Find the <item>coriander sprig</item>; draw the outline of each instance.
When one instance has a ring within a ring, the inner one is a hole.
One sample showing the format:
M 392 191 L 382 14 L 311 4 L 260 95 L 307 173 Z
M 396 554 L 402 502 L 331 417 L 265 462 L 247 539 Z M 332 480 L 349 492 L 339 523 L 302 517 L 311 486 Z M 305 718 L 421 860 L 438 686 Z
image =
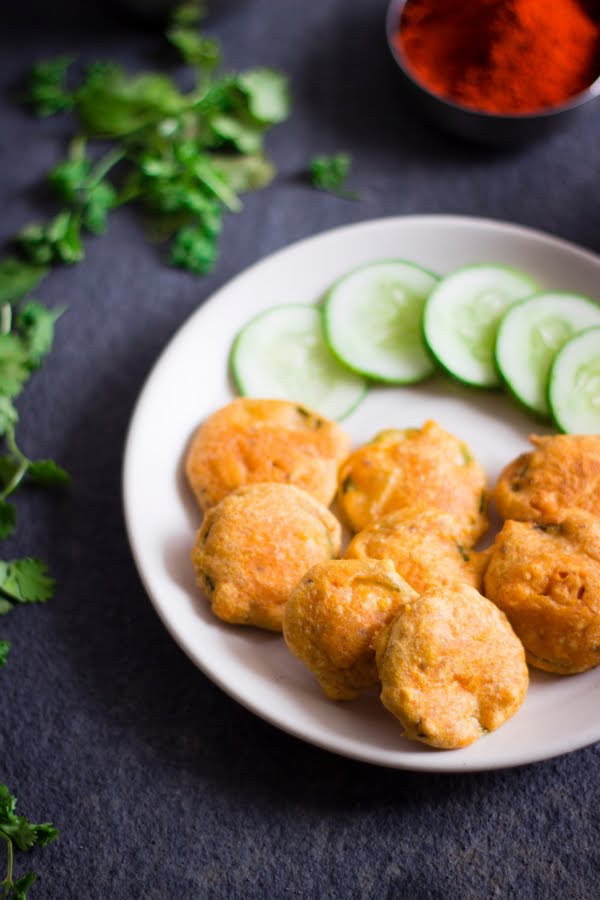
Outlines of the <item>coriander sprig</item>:
M 311 184 L 318 189 L 341 196 L 345 198 L 354 200 L 359 199 L 357 194 L 346 189 L 346 184 L 351 172 L 352 164 L 352 157 L 344 152 L 331 155 L 316 155 L 310 160 L 309 169 L 309 176 Z
M 16 436 L 18 417 L 15 401 L 32 373 L 39 367 L 52 344 L 55 323 L 62 310 L 51 311 L 36 301 L 23 296 L 38 283 L 46 273 L 45 267 L 21 262 L 14 258 L 7 258 L 0 266 L 0 438 L 5 451 L 0 457 L 0 539 L 8 537 L 14 530 L 16 522 L 16 508 L 11 498 L 26 481 L 45 486 L 68 484 L 68 474 L 53 460 L 31 460 L 19 447 Z M 52 595 L 54 582 L 49 577 L 44 563 L 37 559 L 26 558 L 20 560 L 0 561 L 0 615 L 8 613 L 16 603 L 44 602 Z M 10 644 L 3 640 L 0 644 L 0 666 L 6 665 Z
M 38 368 L 52 344 L 55 322 L 62 311 L 51 311 L 35 300 L 15 301 L 5 301 L 0 308 L 0 437 L 4 441 L 6 453 L 0 456 L 0 538 L 7 538 L 14 530 L 16 518 L 15 506 L 8 499 L 21 485 L 26 478 L 39 484 L 51 485 L 68 483 L 68 475 L 63 469 L 51 460 L 34 461 L 27 457 L 17 444 L 16 431 L 18 416 L 14 403 L 32 372 Z M 22 286 L 25 281 L 24 277 L 15 279 Z
M 49 223 L 31 223 L 18 234 L 17 243 L 25 259 L 34 265 L 73 264 L 84 258 L 84 232 L 97 233 L 105 229 L 108 213 L 114 206 L 136 201 L 150 218 L 153 235 L 171 241 L 170 262 L 199 274 L 208 273 L 216 261 L 223 214 L 242 210 L 240 194 L 266 186 L 276 173 L 265 152 L 264 141 L 267 131 L 289 115 L 290 101 L 287 79 L 276 70 L 261 68 L 235 73 L 218 72 L 221 59 L 218 42 L 200 33 L 197 26 L 202 13 L 199 3 L 189 2 L 176 9 L 165 36 L 196 74 L 192 90 L 183 93 L 172 78 L 163 73 L 147 72 L 131 75 L 114 62 L 100 62 L 88 67 L 75 85 L 68 86 L 72 61 L 64 57 L 35 66 L 30 77 L 29 100 L 38 115 L 44 116 L 71 109 L 77 126 L 68 158 L 49 173 L 49 183 L 63 206 Z M 108 152 L 97 163 L 96 141 L 111 145 Z
M 14 872 L 14 861 L 15 851 L 26 852 L 37 846 L 43 847 L 58 837 L 58 831 L 52 823 L 34 824 L 25 817 L 16 813 L 17 798 L 12 795 L 4 784 L 0 784 L 0 839 L 6 846 L 6 873 L 4 879 L 0 881 L 0 897 L 9 900 L 26 900 L 28 890 L 36 879 L 35 873 L 30 870 L 19 878 L 15 879 Z

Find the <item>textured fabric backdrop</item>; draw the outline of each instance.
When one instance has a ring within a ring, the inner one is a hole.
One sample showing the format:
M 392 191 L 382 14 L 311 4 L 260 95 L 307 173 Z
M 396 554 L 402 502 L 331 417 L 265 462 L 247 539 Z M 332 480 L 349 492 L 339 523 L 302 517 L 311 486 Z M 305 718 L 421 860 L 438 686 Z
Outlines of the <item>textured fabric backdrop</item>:
M 73 489 L 60 495 L 24 494 L 20 498 L 17 536 L 3 544 L 3 557 L 31 554 L 47 559 L 58 582 L 56 597 L 43 608 L 15 610 L 0 623 L 13 645 L 9 666 L 0 674 L 0 776 L 19 797 L 21 810 L 37 820 L 53 819 L 61 831 L 60 840 L 30 860 L 41 876 L 31 892 L 32 900 L 194 900 L 198 898 L 405 898 L 409 900 L 465 900 L 469 898 L 598 898 L 600 747 L 596 746 L 529 767 L 474 775 L 419 775 L 358 764 L 306 745 L 267 725 L 229 699 L 191 664 L 161 626 L 138 579 L 126 541 L 119 493 L 124 435 L 137 394 L 159 351 L 186 317 L 226 280 L 271 251 L 332 226 L 393 214 L 437 212 L 490 216 L 544 229 L 600 251 L 599 118 L 591 119 L 538 145 L 503 151 L 471 146 L 441 135 L 413 117 L 397 96 L 394 68 L 384 46 L 382 0 L 243 0 L 216 5 L 209 22 L 231 66 L 276 65 L 290 74 L 294 93 L 294 116 L 272 132 L 268 147 L 282 174 L 270 188 L 247 197 L 243 214 L 226 218 L 220 260 L 210 277 L 200 278 L 167 267 L 156 249 L 146 244 L 135 214 L 126 210 L 113 214 L 108 234 L 88 240 L 84 263 L 55 271 L 37 293 L 48 305 L 67 304 L 51 355 L 22 396 L 19 437 L 26 452 L 58 459 L 73 475 Z M 0 115 L 1 240 L 53 208 L 42 175 L 64 155 L 69 123 L 60 117 L 39 122 L 10 100 L 31 61 L 71 50 L 86 60 L 113 57 L 134 68 L 167 64 L 158 28 L 101 1 L 40 3 L 3 3 L 0 37 L 1 110 Z M 298 179 L 311 153 L 348 149 L 355 157 L 353 182 L 363 199 L 354 203 L 316 192 Z

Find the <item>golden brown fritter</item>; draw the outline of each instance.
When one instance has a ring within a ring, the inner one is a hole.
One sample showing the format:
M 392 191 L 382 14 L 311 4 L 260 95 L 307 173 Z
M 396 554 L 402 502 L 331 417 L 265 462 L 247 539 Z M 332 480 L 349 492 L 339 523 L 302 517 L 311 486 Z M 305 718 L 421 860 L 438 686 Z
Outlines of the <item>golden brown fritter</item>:
M 186 455 L 185 470 L 189 484 L 202 510 L 210 508 L 232 491 L 246 484 L 272 481 L 293 484 L 305 490 L 326 505 L 330 504 L 335 494 L 338 465 L 350 450 L 350 439 L 338 424 L 298 404 L 282 400 L 243 398 L 236 399 L 207 418 L 194 435 Z
M 528 684 L 528 672 L 523 648 L 503 613 L 488 600 L 468 585 L 432 588 L 402 608 L 389 627 L 382 631 L 377 642 L 377 663 L 382 685 L 381 699 L 384 705 L 403 725 L 405 736 L 442 749 L 455 749 L 469 745 L 486 733 L 495 730 L 516 712 L 524 700 Z
M 417 504 L 433 507 L 453 514 L 461 526 L 461 535 L 464 543 L 471 546 L 487 527 L 487 506 L 486 477 L 483 469 L 473 456 L 466 444 L 447 432 L 433 421 L 427 421 L 421 429 L 387 430 L 377 435 L 374 440 L 354 451 L 340 467 L 338 497 L 340 509 L 349 526 L 357 533 L 389 513 Z
M 375 686 L 378 682 L 374 646 L 374 638 L 403 605 L 417 595 L 395 571 L 391 561 L 361 560 L 333 560 L 316 565 L 307 572 L 291 594 L 285 608 L 283 623 L 284 638 L 290 650 L 313 672 L 326 695 L 335 700 L 354 699 L 360 692 Z
M 558 521 L 564 511 L 570 508 L 581 508 L 600 517 L 600 435 L 562 435 L 530 436 L 530 440 L 535 449 L 518 457 L 503 470 L 492 495 L 500 515 L 504 518 L 524 521 L 548 519 Z
M 435 585 L 466 583 L 480 590 L 482 579 L 482 573 L 488 557 L 487 552 L 476 552 L 463 546 L 460 526 L 451 514 L 430 507 L 412 506 L 389 514 L 354 536 L 344 554 L 345 558 L 363 559 L 368 558 L 392 560 L 397 572 L 419 593 Z
M 484 577 L 484 592 L 508 617 L 515 631 L 525 646 L 528 662 L 537 668 L 561 674 L 578 673 L 600 664 L 600 521 L 589 513 L 579 510 L 569 510 L 561 514 L 562 521 L 540 523 L 507 521 L 496 538 L 489 564 Z
M 276 631 L 281 631 L 283 608 L 290 592 L 309 567 L 338 554 L 340 548 L 341 526 L 326 507 L 302 489 L 280 483 L 263 483 L 243 487 L 231 493 L 208 512 L 198 533 L 192 555 L 199 585 L 210 599 L 213 611 L 218 617 L 230 623 L 252 625 Z

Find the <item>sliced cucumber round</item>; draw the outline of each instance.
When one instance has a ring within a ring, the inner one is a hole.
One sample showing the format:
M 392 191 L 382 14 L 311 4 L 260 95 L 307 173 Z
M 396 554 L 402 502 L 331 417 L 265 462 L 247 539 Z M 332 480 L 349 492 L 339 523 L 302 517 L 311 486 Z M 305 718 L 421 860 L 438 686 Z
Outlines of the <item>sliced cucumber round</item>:
M 324 340 L 322 311 L 314 306 L 297 304 L 272 307 L 253 318 L 239 332 L 233 344 L 230 359 L 233 377 L 239 392 L 247 396 L 292 400 L 303 404 L 332 419 L 340 419 L 349 414 L 363 398 L 367 390 L 367 380 L 343 366 L 333 354 Z
M 544 292 L 529 297 L 512 305 L 502 318 L 497 333 L 495 352 L 496 364 L 501 376 L 513 394 L 528 408 L 538 414 L 548 416 L 550 411 L 547 398 L 549 370 L 554 356 L 571 336 L 585 328 L 600 325 L 600 305 L 588 297 L 564 292 Z
M 563 432 L 578 434 L 600 434 L 600 327 L 596 326 L 581 331 L 566 342 L 556 355 L 550 369 L 548 392 L 549 405 L 556 424 Z
M 451 375 L 466 384 L 479 387 L 494 387 L 500 384 L 494 361 L 494 349 L 497 329 L 501 317 L 511 304 L 539 290 L 537 283 L 527 274 L 505 266 L 492 264 L 480 264 L 463 267 L 449 274 L 434 288 L 425 305 L 423 327 L 425 339 L 431 352 L 441 366 Z
M 335 355 L 348 367 L 372 379 L 392 383 L 416 383 L 434 372 L 434 364 L 424 344 L 421 326 L 423 309 L 426 299 L 438 281 L 437 276 L 415 264 L 400 260 L 385 260 L 361 266 L 338 280 L 328 292 L 324 301 L 325 337 Z

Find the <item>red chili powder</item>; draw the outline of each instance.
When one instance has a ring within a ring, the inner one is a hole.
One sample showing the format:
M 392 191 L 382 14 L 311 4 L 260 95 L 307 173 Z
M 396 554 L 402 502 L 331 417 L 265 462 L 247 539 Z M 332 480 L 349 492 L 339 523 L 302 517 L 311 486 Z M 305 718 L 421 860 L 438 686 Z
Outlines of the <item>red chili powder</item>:
M 399 50 L 403 51 L 416 78 L 432 91 L 467 106 L 490 112 L 505 113 L 525 113 L 558 105 L 586 88 L 600 74 L 600 24 L 579 0 L 408 0 L 401 17 L 396 42 Z

